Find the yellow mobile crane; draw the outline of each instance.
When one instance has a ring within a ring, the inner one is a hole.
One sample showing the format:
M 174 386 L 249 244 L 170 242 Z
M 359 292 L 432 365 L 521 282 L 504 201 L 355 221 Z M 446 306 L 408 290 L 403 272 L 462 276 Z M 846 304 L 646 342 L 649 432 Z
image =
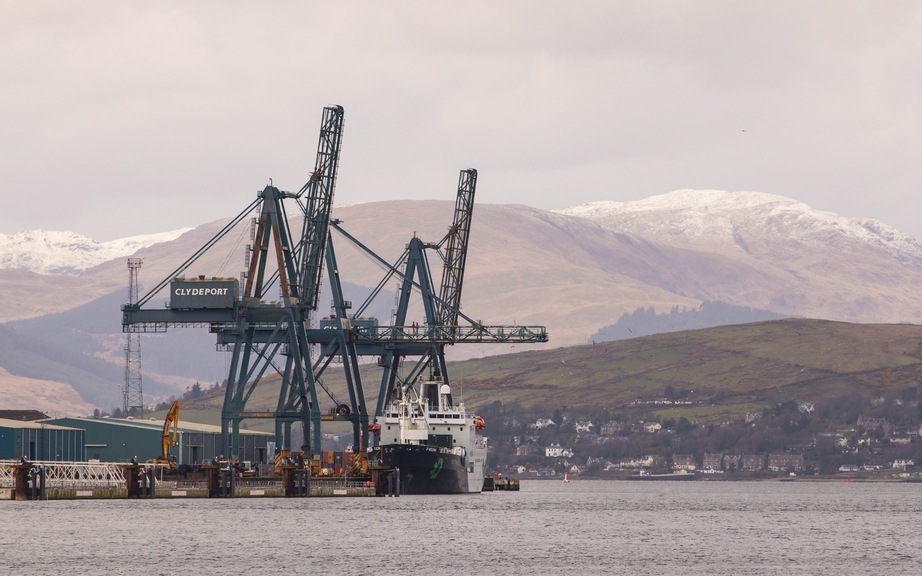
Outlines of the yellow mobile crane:
M 165 418 L 162 436 L 162 445 L 161 454 L 159 457 L 149 460 L 148 463 L 153 464 L 162 465 L 169 469 L 176 469 L 176 462 L 170 459 L 169 450 L 170 446 L 178 444 L 178 421 L 180 404 L 177 400 L 174 401 Z M 172 424 L 172 434 L 169 432 Z

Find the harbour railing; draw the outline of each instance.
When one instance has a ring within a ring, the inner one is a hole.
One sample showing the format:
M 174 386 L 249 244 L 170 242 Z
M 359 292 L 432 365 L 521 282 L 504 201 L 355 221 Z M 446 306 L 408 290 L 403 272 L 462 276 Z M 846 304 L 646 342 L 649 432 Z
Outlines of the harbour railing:
M 55 487 L 84 488 L 101 487 L 123 487 L 126 483 L 122 466 L 116 463 L 96 462 L 36 461 L 28 461 L 34 467 L 44 470 L 46 487 Z M 0 487 L 10 488 L 14 486 L 13 468 L 22 464 L 20 460 L 0 460 Z

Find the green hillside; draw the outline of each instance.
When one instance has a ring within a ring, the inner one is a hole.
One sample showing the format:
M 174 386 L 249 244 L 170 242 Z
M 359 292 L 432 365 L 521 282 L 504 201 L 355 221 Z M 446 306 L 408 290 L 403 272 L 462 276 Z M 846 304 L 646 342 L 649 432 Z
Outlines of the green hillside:
M 559 409 L 575 412 L 619 412 L 640 406 L 647 417 L 676 418 L 683 416 L 700 423 L 720 422 L 789 401 L 821 404 L 850 395 L 880 395 L 916 386 L 922 379 L 922 325 L 870 325 L 799 319 L 781 320 L 648 336 L 634 339 L 542 351 L 531 351 L 453 363 L 450 368 L 454 394 L 470 407 L 479 409 L 498 402 L 523 412 L 546 416 Z M 276 403 L 277 387 L 268 383 L 251 398 L 251 409 L 269 408 Z M 365 377 L 367 405 L 372 412 L 378 384 L 376 369 L 369 364 Z M 224 393 L 189 401 L 189 409 L 219 410 Z M 339 398 L 348 398 L 333 366 L 323 381 Z M 661 402 L 668 397 L 686 401 L 677 405 Z M 334 401 L 323 397 L 320 402 L 332 406 Z
M 822 403 L 849 393 L 883 393 L 916 385 L 922 378 L 922 325 L 867 325 L 803 319 L 781 320 L 648 336 L 629 340 L 538 352 L 531 352 L 458 363 L 452 367 L 455 386 L 462 383 L 465 396 L 479 405 L 499 400 L 533 410 L 596 408 L 620 410 L 636 401 L 663 399 L 668 393 L 694 402 L 681 415 L 704 422 L 721 420 L 788 401 Z M 677 410 L 663 407 L 658 412 Z

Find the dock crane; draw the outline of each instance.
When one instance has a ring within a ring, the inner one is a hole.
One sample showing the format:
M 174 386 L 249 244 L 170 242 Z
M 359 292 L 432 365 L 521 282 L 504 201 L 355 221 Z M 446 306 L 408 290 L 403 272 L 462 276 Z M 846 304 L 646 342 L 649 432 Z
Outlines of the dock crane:
M 460 312 L 461 293 L 470 232 L 477 178 L 477 170 L 467 169 L 460 172 L 452 225 L 441 241 L 434 245 L 425 243 L 414 237 L 409 244 L 402 277 L 402 283 L 399 293 L 395 324 L 405 325 L 413 286 L 419 287 L 427 325 L 444 331 L 448 341 L 435 341 L 414 370 L 414 374 L 421 374 L 429 364 L 435 363 L 434 369 L 446 384 L 450 384 L 444 352 L 445 345 L 457 336 L 458 319 Z M 381 414 L 384 407 L 390 400 L 398 380 L 398 367 L 407 353 L 398 347 L 387 349 L 380 364 L 384 367 L 375 414 Z M 425 252 L 429 248 L 436 249 L 444 261 L 438 298 L 435 293 Z
M 291 428 L 295 422 L 302 424 L 303 448 L 316 455 L 321 450 L 321 420 L 344 420 L 352 423 L 354 446 L 359 450 L 369 446 L 368 416 L 359 369 L 359 357 L 372 356 L 385 368 L 377 404 L 378 413 L 398 382 L 410 383 L 432 362 L 446 379 L 444 347 L 458 343 L 523 343 L 548 341 L 545 328 L 540 326 L 486 326 L 460 313 L 459 305 L 477 175 L 476 170 L 463 170 L 460 176 L 454 221 L 446 237 L 430 245 L 414 237 L 401 257 L 393 265 L 373 252 L 330 217 L 342 136 L 343 108 L 335 105 L 324 109 L 315 167 L 306 184 L 295 194 L 278 189 L 270 182 L 251 203 L 193 255 L 137 302 L 122 306 L 124 332 L 162 332 L 176 326 L 207 326 L 216 337 L 218 347 L 229 350 L 232 356 L 221 415 L 224 452 L 234 459 L 239 456 L 239 422 L 250 417 L 275 419 L 277 441 L 283 453 L 296 447 Z M 255 211 L 259 212 L 242 292 L 237 280 L 200 277 L 188 279 L 183 275 L 202 255 Z M 383 265 L 387 274 L 357 311 L 350 314 L 351 303 L 344 299 L 333 239 L 334 231 Z M 391 277 L 401 282 L 398 312 L 391 327 L 357 320 Z M 335 414 L 320 414 L 319 392 L 330 394 L 320 377 L 336 358 L 341 361 L 350 403 L 336 403 Z M 247 404 L 259 384 L 274 375 L 281 377 L 276 407 L 271 410 L 247 410 Z M 333 297 L 333 315 L 318 329 L 314 324 L 324 263 Z M 422 294 L 426 317 L 424 329 L 406 326 L 410 295 L 414 289 Z M 429 268 L 427 250 L 436 250 L 444 262 L 440 291 L 436 293 Z M 296 201 L 303 219 L 300 238 L 291 233 L 286 202 Z M 168 308 L 148 309 L 144 306 L 169 284 L 171 299 Z M 420 358 L 408 376 L 397 375 L 402 358 Z M 279 290 L 281 302 L 265 302 L 272 290 Z M 458 319 L 462 318 L 470 324 L 460 327 Z
M 270 184 L 257 194 L 257 198 L 171 274 L 136 303 L 122 306 L 124 332 L 163 332 L 175 326 L 207 326 L 211 332 L 218 335 L 218 345 L 232 352 L 221 416 L 223 439 L 231 439 L 224 453 L 238 457 L 240 422 L 247 418 L 275 419 L 277 440 L 282 448 L 290 450 L 292 443 L 292 423 L 302 423 L 305 444 L 310 443 L 316 452 L 320 449 L 320 414 L 317 377 L 310 347 L 332 337 L 325 333 L 319 341 L 308 338 L 308 330 L 317 304 L 341 143 L 344 113 L 341 106 L 324 107 L 315 166 L 306 184 L 296 193 L 286 192 Z M 255 211 L 259 214 L 256 222 L 253 249 L 250 254 L 242 293 L 237 280 L 205 277 L 186 279 L 183 275 L 198 259 Z M 277 403 L 273 410 L 250 411 L 245 408 L 256 387 L 269 375 L 278 375 L 281 381 Z M 292 235 L 286 203 L 296 202 L 304 222 L 300 237 Z M 146 309 L 145 304 L 170 284 L 170 303 L 167 309 Z M 360 388 L 350 390 L 350 416 L 365 413 L 364 400 Z M 274 289 L 281 293 L 281 302 L 265 302 Z
M 533 343 L 546 342 L 548 338 L 545 326 L 486 325 L 467 316 L 460 311 L 461 294 L 467 255 L 477 177 L 477 170 L 467 169 L 460 172 L 453 221 L 447 234 L 437 243 L 425 242 L 414 235 L 407 244 L 407 248 L 394 263 L 388 262 L 344 229 L 343 223 L 335 219 L 331 224 L 333 229 L 385 269 L 385 276 L 353 315 L 360 316 L 389 281 L 396 278 L 400 284 L 396 312 L 391 326 L 353 326 L 351 331 L 357 354 L 376 356 L 383 371 L 374 414 L 380 415 L 398 387 L 411 386 L 428 369 L 439 374 L 445 383 L 449 384 L 445 355 L 445 346 L 472 343 Z M 407 325 L 412 294 L 420 294 L 425 325 Z M 443 262 L 440 290 L 436 291 L 427 255 L 436 252 Z M 404 359 L 417 358 L 409 370 L 401 374 L 400 369 Z

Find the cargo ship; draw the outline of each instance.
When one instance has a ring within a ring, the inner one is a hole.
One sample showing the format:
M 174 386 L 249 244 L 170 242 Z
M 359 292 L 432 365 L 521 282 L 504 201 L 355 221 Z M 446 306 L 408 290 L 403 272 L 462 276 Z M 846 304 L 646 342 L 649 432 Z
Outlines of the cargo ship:
M 479 434 L 485 426 L 483 418 L 465 410 L 463 403 L 452 405 L 450 385 L 436 377 L 422 382 L 416 390 L 410 387 L 401 391 L 398 398 L 385 408 L 383 414 L 376 417 L 372 428 L 380 437 L 381 466 L 399 477 L 401 494 L 445 494 L 478 493 L 482 491 L 486 467 L 487 439 Z

